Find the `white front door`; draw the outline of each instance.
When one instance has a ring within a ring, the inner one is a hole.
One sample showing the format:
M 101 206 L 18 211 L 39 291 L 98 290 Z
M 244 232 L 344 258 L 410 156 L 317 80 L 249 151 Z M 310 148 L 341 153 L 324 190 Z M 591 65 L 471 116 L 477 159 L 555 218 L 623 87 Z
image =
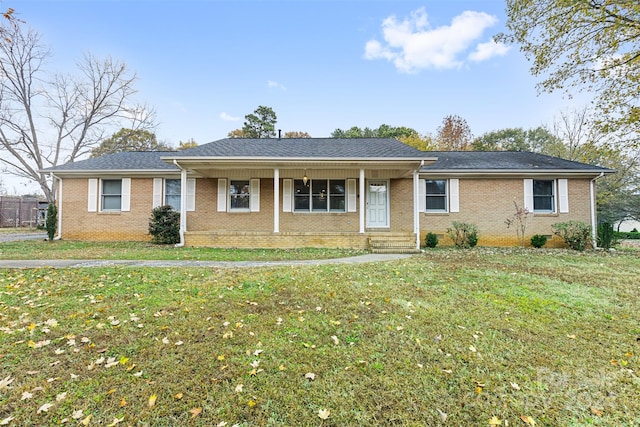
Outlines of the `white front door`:
M 368 181 L 367 186 L 366 199 L 367 211 L 366 226 L 369 228 L 389 228 L 389 211 L 388 207 L 389 203 L 389 185 L 388 181 L 382 180 L 376 180 L 374 181 Z

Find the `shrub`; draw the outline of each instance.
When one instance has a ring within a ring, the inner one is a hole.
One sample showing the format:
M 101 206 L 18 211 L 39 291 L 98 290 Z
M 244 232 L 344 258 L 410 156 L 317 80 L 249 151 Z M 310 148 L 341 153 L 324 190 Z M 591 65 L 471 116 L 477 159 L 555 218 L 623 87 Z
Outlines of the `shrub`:
M 426 236 L 425 241 L 426 246 L 430 248 L 434 248 L 437 246 L 438 242 L 438 238 L 436 234 L 434 233 L 429 232 Z
M 179 232 L 180 224 L 180 213 L 176 211 L 169 205 L 166 205 L 157 207 L 152 210 L 152 215 L 149 221 L 149 234 L 153 236 L 152 243 L 163 244 L 175 244 L 180 242 L 180 236 Z
M 57 228 L 57 206 L 53 203 L 49 203 L 47 210 L 47 213 L 45 225 L 49 241 L 53 241 Z
M 597 225 L 597 245 L 602 248 L 609 249 L 616 244 L 617 239 L 614 232 L 613 225 L 608 222 L 604 222 Z
M 632 232 L 614 232 L 614 236 L 617 240 L 624 239 L 640 239 L 640 233 L 631 231 Z
M 544 235 L 536 234 L 531 237 L 531 245 L 535 248 L 541 248 L 546 244 L 547 240 L 547 239 L 546 235 Z
M 583 222 L 577 221 L 568 221 L 566 222 L 556 223 L 551 226 L 554 234 L 562 238 L 567 245 L 572 249 L 582 251 L 591 245 L 591 230 L 589 225 Z
M 471 248 L 477 245 L 478 239 L 478 231 L 476 225 L 472 224 L 454 221 L 452 224 L 452 228 L 447 228 L 447 234 L 458 248 Z

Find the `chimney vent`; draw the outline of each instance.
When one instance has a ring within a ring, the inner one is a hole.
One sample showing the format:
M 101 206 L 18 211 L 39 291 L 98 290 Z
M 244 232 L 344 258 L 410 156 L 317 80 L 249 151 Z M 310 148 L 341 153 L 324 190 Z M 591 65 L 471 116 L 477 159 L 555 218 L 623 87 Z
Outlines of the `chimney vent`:
M 278 129 L 278 140 L 282 139 L 281 138 L 281 129 Z

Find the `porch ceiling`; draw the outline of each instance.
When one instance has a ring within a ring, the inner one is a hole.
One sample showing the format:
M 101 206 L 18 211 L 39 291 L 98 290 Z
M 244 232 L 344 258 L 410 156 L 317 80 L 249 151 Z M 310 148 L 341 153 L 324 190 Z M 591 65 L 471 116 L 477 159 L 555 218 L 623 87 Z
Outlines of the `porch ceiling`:
M 332 160 L 328 161 L 288 160 L 277 159 L 277 161 L 256 159 L 257 160 L 226 160 L 222 161 L 190 160 L 184 160 L 177 161 L 178 166 L 203 177 L 215 177 L 222 171 L 253 170 L 272 171 L 277 168 L 282 172 L 288 170 L 314 170 L 318 171 L 341 170 L 349 170 L 358 171 L 362 168 L 366 171 L 386 171 L 396 177 L 406 177 L 411 176 L 413 172 L 419 170 L 422 165 L 426 163 L 416 159 L 406 160 L 384 160 L 379 159 L 363 161 L 359 160 Z

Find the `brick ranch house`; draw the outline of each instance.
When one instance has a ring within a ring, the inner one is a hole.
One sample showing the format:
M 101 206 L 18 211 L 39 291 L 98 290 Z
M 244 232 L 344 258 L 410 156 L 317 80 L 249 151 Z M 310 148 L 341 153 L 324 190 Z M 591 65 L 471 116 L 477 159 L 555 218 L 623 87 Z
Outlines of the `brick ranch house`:
M 515 231 L 506 227 L 505 220 L 515 212 L 514 202 L 532 211 L 527 228 L 528 239 L 533 234 L 551 235 L 551 224 L 572 220 L 584 221 L 595 227 L 595 179 L 615 171 L 599 167 L 528 152 L 423 152 L 393 139 L 335 139 L 329 138 L 275 139 L 224 139 L 182 151 L 170 152 L 124 152 L 70 163 L 45 169 L 54 178 L 59 212 L 58 238 L 74 240 L 130 240 L 149 241 L 148 223 L 153 207 L 169 204 L 181 213 L 181 245 L 195 246 L 260 248 L 329 247 L 366 248 L 386 248 L 393 251 L 418 250 L 428 232 L 436 233 L 444 245 L 451 243 L 446 236 L 446 230 L 456 221 L 476 224 L 479 230 L 479 245 L 513 246 L 518 243 Z M 562 242 L 555 237 L 548 242 L 548 246 L 562 246 Z

